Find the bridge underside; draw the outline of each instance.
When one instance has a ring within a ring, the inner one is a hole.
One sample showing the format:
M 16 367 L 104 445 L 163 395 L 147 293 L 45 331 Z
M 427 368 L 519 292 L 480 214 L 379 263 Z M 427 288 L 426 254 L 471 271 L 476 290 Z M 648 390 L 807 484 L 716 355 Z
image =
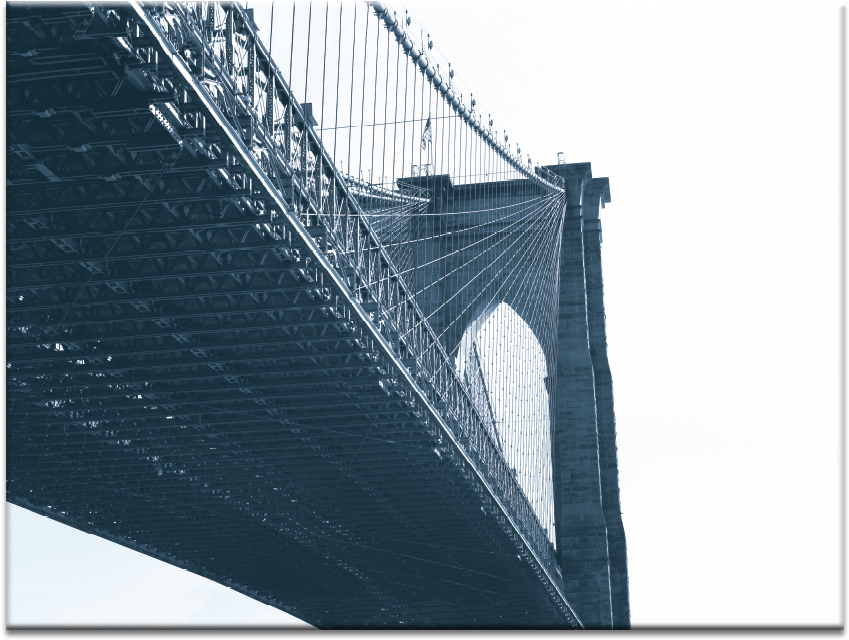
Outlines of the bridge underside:
M 466 455 L 428 417 L 414 390 L 354 316 L 350 302 L 325 283 L 307 247 L 284 228 L 262 222 L 246 200 L 257 186 L 229 179 L 227 137 L 208 120 L 203 143 L 222 147 L 215 160 L 187 138 L 181 147 L 151 109 L 153 66 L 127 65 L 113 44 L 120 31 L 76 4 L 7 7 L 7 500 L 215 580 L 321 627 L 570 627 L 551 585 Z M 171 72 L 161 63 L 155 72 L 165 80 Z

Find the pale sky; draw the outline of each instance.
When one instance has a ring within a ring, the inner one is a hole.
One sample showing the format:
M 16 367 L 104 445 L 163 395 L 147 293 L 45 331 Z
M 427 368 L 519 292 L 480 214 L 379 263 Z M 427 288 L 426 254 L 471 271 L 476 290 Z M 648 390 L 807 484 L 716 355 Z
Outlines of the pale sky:
M 587 0 L 556 3 L 394 3 L 420 21 L 482 106 L 541 164 L 553 164 L 560 150 L 569 162 L 592 162 L 594 177 L 609 176 L 612 201 L 601 213 L 609 356 L 615 391 L 622 511 L 628 547 L 632 626 L 636 627 L 722 625 L 833 625 L 841 623 L 840 254 L 840 27 L 843 17 L 836 2 L 640 2 Z M 196 576 L 16 508 L 7 508 L 7 623 L 285 624 L 291 617 Z M 276 29 L 289 25 L 292 4 L 275 4 Z M 252 2 L 264 39 L 269 6 Z

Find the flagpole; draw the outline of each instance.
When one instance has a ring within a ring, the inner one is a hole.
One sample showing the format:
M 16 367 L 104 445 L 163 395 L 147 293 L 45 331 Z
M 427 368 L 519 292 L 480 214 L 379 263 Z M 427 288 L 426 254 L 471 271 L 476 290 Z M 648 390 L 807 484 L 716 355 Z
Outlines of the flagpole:
M 432 168 L 432 164 L 431 155 L 432 149 L 433 129 L 432 125 L 428 137 L 428 164 L 429 168 Z M 430 111 L 428 118 L 430 122 L 431 116 Z

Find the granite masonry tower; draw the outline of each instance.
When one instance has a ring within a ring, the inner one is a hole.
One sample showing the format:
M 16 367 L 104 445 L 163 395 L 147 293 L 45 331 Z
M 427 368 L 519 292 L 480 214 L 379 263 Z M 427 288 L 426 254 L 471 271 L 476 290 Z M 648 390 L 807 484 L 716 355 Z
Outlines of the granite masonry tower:
M 552 427 L 556 535 L 559 560 L 568 596 L 586 628 L 630 628 L 630 620 L 626 544 L 620 509 L 616 439 L 611 372 L 608 364 L 600 248 L 602 238 L 599 211 L 611 199 L 608 178 L 592 179 L 590 163 L 552 165 L 546 168 L 564 178 L 566 187 L 566 210 L 563 225 L 560 266 L 557 370 Z

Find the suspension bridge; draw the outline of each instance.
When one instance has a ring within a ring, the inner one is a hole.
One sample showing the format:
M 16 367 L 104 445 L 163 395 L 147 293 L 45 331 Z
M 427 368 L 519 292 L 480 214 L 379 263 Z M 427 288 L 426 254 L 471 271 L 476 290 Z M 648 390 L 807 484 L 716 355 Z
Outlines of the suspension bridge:
M 415 21 L 379 3 L 272 5 L 267 47 L 251 11 L 235 2 L 7 4 L 7 283 L 7 501 L 209 578 L 320 627 L 629 628 L 626 542 L 620 513 L 611 374 L 607 362 L 598 210 L 611 200 L 608 179 L 592 177 L 590 164 L 536 164 L 480 106 Z

